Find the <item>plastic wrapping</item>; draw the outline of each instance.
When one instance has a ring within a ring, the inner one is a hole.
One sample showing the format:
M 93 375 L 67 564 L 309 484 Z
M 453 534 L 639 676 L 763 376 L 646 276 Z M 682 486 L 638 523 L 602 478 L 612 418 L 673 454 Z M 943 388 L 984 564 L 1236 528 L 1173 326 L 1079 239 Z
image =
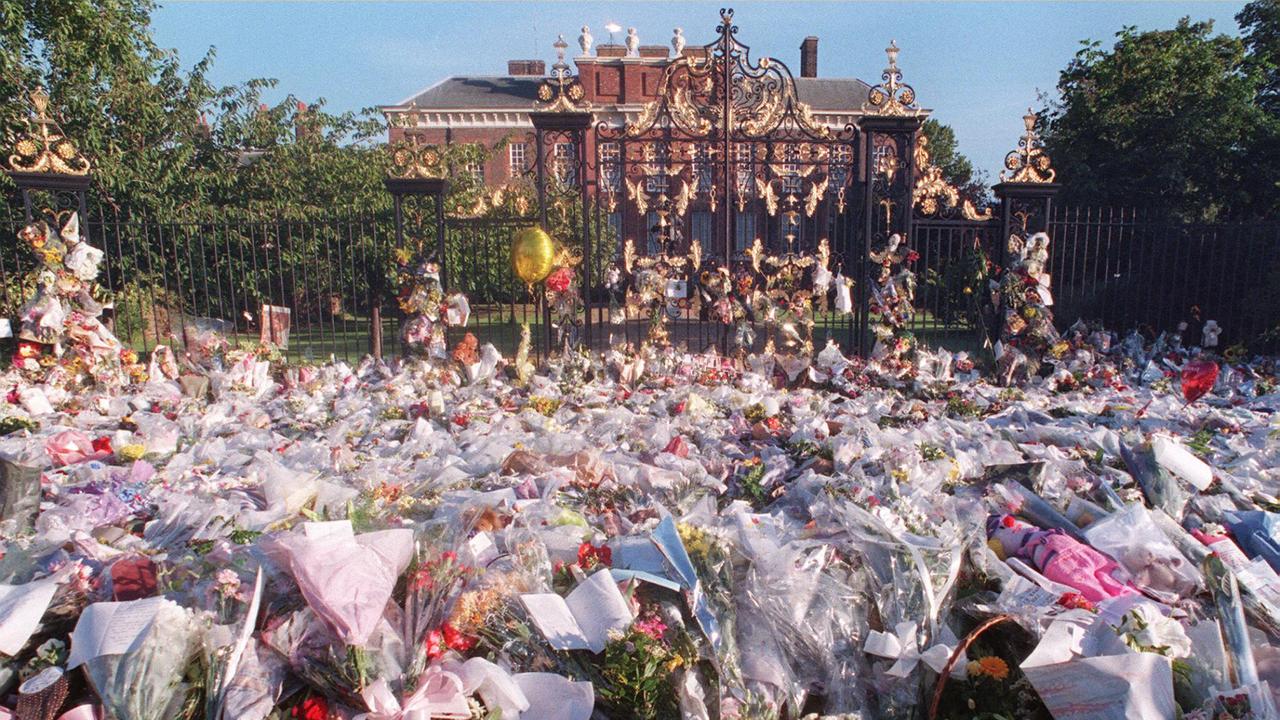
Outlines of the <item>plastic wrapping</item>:
M 1173 603 L 1192 596 L 1203 588 L 1203 578 L 1193 562 L 1182 554 L 1166 536 L 1147 509 L 1137 504 L 1121 512 L 1115 513 L 1088 528 L 1084 536 L 1094 548 L 1115 558 L 1128 571 L 1130 582 L 1145 593 L 1166 603 Z

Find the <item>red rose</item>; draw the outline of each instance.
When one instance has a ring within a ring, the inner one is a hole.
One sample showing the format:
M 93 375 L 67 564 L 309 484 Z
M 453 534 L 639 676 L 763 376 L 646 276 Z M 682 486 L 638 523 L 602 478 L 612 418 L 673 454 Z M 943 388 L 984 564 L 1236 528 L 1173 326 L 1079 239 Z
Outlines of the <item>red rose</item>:
M 461 653 L 470 650 L 477 644 L 476 638 L 465 635 L 459 631 L 450 623 L 446 622 L 443 626 L 443 631 L 442 633 L 445 644 L 448 648 Z
M 565 292 L 569 287 L 573 278 L 573 271 L 568 267 L 561 267 L 552 272 L 546 279 L 546 286 L 548 290 L 555 292 Z
M 913 250 L 908 253 L 906 258 L 907 262 L 915 262 L 919 260 L 920 256 L 918 252 Z
M 588 542 L 582 542 L 578 551 L 578 566 L 588 569 L 598 565 L 611 566 L 611 550 L 608 546 L 604 545 L 597 547 Z
M 102 436 L 92 441 L 92 447 L 95 453 L 100 453 L 113 454 L 113 449 L 111 445 L 110 438 L 106 436 Z
M 1082 595 L 1074 592 L 1069 592 L 1063 594 L 1057 601 L 1058 604 L 1069 609 L 1082 609 L 1090 611 L 1096 611 L 1094 604 Z
M 326 698 L 320 696 L 311 696 L 292 709 L 290 716 L 298 720 L 328 720 L 329 716 L 329 711 Z

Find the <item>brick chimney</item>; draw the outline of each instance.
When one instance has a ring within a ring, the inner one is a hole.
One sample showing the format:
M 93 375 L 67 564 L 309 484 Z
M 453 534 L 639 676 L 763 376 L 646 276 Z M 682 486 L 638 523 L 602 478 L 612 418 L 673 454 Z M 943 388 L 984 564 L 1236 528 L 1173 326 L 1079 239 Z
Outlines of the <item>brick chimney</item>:
M 800 76 L 806 78 L 813 78 L 817 77 L 817 61 L 818 39 L 816 36 L 809 36 L 805 38 L 800 47 L 801 54 L 800 71 Z
M 545 60 L 508 60 L 508 75 L 515 76 L 542 76 L 546 74 Z
M 309 114 L 309 107 L 305 102 L 299 101 L 296 104 L 295 129 L 295 141 L 300 141 L 309 135 L 312 129 Z

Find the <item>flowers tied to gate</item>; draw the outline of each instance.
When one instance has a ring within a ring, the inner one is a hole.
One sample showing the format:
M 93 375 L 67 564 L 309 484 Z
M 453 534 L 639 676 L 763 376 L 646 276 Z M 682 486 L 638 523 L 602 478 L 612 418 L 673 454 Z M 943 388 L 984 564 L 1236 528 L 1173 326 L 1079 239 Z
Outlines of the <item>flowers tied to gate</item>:
M 567 291 L 573 282 L 574 276 L 572 268 L 568 266 L 561 266 L 548 275 L 545 281 L 547 290 L 558 293 Z

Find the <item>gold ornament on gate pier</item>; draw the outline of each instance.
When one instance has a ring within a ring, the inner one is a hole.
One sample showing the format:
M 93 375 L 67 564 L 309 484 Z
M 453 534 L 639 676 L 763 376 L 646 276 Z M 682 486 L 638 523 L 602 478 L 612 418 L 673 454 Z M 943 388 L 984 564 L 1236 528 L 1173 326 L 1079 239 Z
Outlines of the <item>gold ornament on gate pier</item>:
M 1023 117 L 1025 128 L 1024 136 L 1018 141 L 1018 148 L 1005 155 L 1005 170 L 1000 173 L 1001 182 L 1018 183 L 1053 183 L 1057 173 L 1051 166 L 1051 160 L 1048 154 L 1044 151 L 1042 142 L 1035 130 L 1036 114 L 1030 109 Z
M 530 287 L 546 278 L 554 268 L 557 254 L 556 243 L 544 230 L 538 227 L 530 227 L 519 231 L 515 236 L 512 246 L 512 263 L 515 274 Z
M 446 172 L 440 150 L 436 145 L 419 143 L 416 138 L 409 137 L 391 147 L 391 162 L 387 172 L 390 177 L 400 179 L 428 179 L 443 178 Z
M 926 114 L 918 105 L 915 91 L 911 86 L 902 82 L 903 74 L 896 61 L 900 50 L 893 40 L 890 44 L 885 50 L 888 60 L 888 65 L 882 73 L 882 82 L 869 90 L 867 100 L 863 104 L 862 110 L 865 114 L 881 116 L 900 116 L 909 117 Z
M 56 122 L 48 113 L 49 95 L 41 88 L 37 88 L 29 94 L 34 111 L 32 116 L 27 122 L 26 130 L 14 135 L 11 153 L 8 158 L 8 169 L 15 172 L 28 173 L 42 173 L 81 176 L 87 175 L 90 170 L 90 163 L 80 152 L 73 141 L 66 137 Z
M 932 163 L 927 146 L 928 140 L 923 132 L 917 136 L 913 159 L 915 165 L 916 185 L 912 193 L 913 203 L 923 216 L 930 217 L 937 216 L 943 209 L 960 207 L 961 214 L 967 220 L 984 221 L 993 219 L 993 212 L 990 207 L 979 211 L 971 199 L 963 198 L 956 187 L 945 180 L 941 168 Z

